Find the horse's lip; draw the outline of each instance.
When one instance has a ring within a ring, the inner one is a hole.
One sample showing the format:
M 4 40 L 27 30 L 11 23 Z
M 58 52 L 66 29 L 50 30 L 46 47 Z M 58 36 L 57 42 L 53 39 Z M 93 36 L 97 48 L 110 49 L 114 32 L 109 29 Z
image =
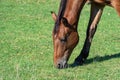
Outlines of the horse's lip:
M 66 57 L 64 57 L 62 58 L 57 61 L 56 68 L 61 69 L 69 67 L 68 66 Z
M 66 63 L 60 63 L 62 64 L 58 64 L 56 67 L 56 68 L 61 69 L 67 68 L 68 66 L 68 64 Z

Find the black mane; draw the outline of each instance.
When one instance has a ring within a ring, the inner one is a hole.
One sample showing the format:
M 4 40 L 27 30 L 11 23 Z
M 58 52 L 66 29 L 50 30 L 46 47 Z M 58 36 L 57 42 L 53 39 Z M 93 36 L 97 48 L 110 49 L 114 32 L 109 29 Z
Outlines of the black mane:
M 56 23 L 55 24 L 54 32 L 55 34 L 58 30 L 60 22 L 64 14 L 66 6 L 67 0 L 61 0 L 61 1 L 58 14 Z

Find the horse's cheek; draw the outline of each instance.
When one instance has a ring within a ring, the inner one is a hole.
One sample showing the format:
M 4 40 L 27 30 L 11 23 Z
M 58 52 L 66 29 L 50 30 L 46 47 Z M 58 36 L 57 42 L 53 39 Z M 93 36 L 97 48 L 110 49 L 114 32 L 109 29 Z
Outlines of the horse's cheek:
M 79 40 L 78 34 L 76 33 L 72 33 L 69 37 L 68 46 L 72 48 L 73 48 L 78 44 Z

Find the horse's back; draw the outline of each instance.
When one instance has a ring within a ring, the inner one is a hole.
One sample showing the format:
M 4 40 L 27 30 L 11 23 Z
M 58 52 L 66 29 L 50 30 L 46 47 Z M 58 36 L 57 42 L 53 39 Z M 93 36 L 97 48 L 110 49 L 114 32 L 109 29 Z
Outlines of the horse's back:
M 113 7 L 117 12 L 120 17 L 120 0 L 87 0 L 87 3 L 96 3 L 101 5 L 105 5 L 106 6 L 107 5 Z
M 111 4 L 113 8 L 114 7 L 120 17 L 120 0 L 111 0 Z

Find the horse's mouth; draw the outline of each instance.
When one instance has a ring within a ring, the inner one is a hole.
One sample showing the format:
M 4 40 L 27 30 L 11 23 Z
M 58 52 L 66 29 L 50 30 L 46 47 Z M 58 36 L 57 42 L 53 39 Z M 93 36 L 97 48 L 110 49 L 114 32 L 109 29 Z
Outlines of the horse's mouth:
M 56 65 L 56 68 L 61 69 L 69 67 L 68 66 L 67 59 L 65 58 L 61 58 L 63 59 L 59 59 Z
M 57 66 L 58 70 L 59 69 L 67 68 L 68 66 L 68 64 L 66 63 L 61 63 L 60 65 L 60 62 Z

